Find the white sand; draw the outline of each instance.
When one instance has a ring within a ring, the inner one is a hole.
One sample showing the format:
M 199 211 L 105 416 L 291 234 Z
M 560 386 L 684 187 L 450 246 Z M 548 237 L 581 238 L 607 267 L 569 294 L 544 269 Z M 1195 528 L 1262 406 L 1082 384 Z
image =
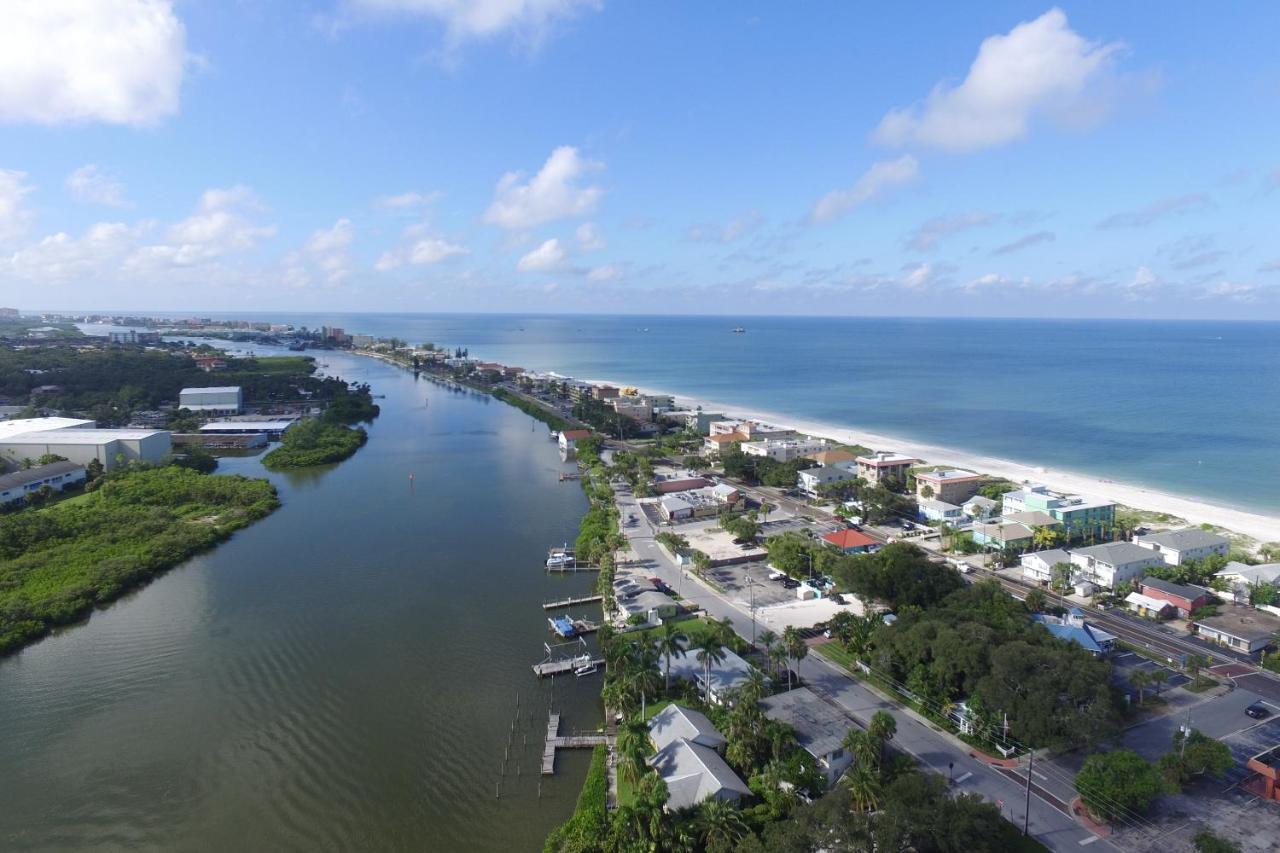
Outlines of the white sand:
M 729 419 L 754 419 L 846 444 L 857 444 L 877 450 L 889 450 L 914 456 L 932 465 L 946 465 L 1022 482 L 1042 483 L 1054 490 L 1112 500 L 1129 507 L 1174 515 L 1196 525 L 1206 523 L 1265 542 L 1280 541 L 1280 518 L 1219 505 L 1208 501 L 1064 470 L 1050 469 L 885 435 L 861 429 L 801 420 L 782 414 L 764 411 L 747 412 L 740 407 L 649 388 L 638 388 L 642 393 L 671 395 L 676 397 L 683 408 L 725 413 Z M 620 383 L 591 379 L 621 387 Z

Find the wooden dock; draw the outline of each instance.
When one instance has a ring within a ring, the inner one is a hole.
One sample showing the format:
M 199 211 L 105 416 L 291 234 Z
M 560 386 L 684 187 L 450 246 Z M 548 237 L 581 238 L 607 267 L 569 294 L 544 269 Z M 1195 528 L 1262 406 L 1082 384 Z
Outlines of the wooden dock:
M 559 735 L 560 715 L 556 713 L 551 713 L 548 722 L 541 771 L 542 775 L 553 775 L 555 754 L 557 749 L 570 748 L 592 748 L 598 745 L 607 745 L 611 742 L 609 735 L 602 733 L 580 733 L 564 736 Z
M 604 598 L 600 593 L 593 595 L 572 597 L 544 603 L 542 606 L 544 610 L 549 610 L 589 603 L 600 601 Z
M 532 666 L 533 670 L 538 677 L 549 677 L 573 671 L 579 667 L 589 665 L 604 666 L 604 658 L 591 658 L 588 654 L 576 657 L 554 660 L 545 660 Z
M 599 571 L 599 567 L 591 565 L 587 563 L 574 561 L 570 564 L 560 564 L 546 567 L 547 573 L 565 573 L 588 572 Z

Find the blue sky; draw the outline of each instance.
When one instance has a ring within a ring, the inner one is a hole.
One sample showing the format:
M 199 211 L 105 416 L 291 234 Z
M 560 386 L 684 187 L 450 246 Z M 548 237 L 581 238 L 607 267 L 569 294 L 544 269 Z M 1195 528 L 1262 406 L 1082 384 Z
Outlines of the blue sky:
M 0 16 L 0 302 L 30 309 L 532 311 L 1280 318 L 1280 55 L 1273 46 L 1280 9 L 1249 2 L 1207 10 L 1188 4 L 949 4 L 705 4 L 571 0 L 179 0 L 18 0 Z

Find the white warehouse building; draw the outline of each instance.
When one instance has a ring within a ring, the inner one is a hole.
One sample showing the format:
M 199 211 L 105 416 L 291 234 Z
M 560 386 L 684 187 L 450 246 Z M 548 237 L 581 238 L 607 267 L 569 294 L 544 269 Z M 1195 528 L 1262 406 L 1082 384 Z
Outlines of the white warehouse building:
M 179 407 L 194 412 L 239 413 L 242 406 L 242 392 L 240 386 L 223 386 L 219 387 L 185 388 L 180 391 Z
M 53 454 L 82 465 L 87 465 L 95 459 L 110 471 L 122 460 L 126 462 L 137 460 L 152 463 L 162 463 L 171 450 L 171 433 L 163 430 L 70 428 L 23 433 L 0 438 L 0 456 L 11 463 L 19 464 L 26 459 L 35 460 L 47 454 Z

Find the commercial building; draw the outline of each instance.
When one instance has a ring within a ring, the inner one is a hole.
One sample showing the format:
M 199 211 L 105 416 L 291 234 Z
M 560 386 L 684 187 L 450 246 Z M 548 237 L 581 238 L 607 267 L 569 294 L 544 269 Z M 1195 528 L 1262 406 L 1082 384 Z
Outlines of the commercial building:
M 722 512 L 730 510 L 742 499 L 740 492 L 731 486 L 721 484 L 710 488 L 692 489 L 664 495 L 658 502 L 659 511 L 662 518 L 667 522 L 681 521 L 718 515 Z
M 1230 606 L 1222 608 L 1220 614 L 1193 622 L 1193 631 L 1206 639 L 1249 654 L 1256 654 L 1269 646 L 1280 629 L 1280 618 L 1244 606 Z
M 745 436 L 745 441 L 774 440 L 791 438 L 797 435 L 795 430 L 768 424 L 753 420 L 720 420 L 711 424 L 708 431 L 708 435 L 716 435 L 732 433 L 740 433 Z
M 194 412 L 207 412 L 231 414 L 238 414 L 242 407 L 242 394 L 240 386 L 219 386 L 215 387 L 185 388 L 180 391 L 179 407 Z
M 826 778 L 828 786 L 832 785 L 852 763 L 853 757 L 844 747 L 843 742 L 849 731 L 856 727 L 853 721 L 807 687 L 800 687 L 762 699 L 759 704 L 766 717 L 789 725 L 795 731 L 797 743 L 814 758 Z
M 857 477 L 856 473 L 845 468 L 834 466 L 805 469 L 797 473 L 797 487 L 807 495 L 815 497 L 819 495 L 821 487 L 829 484 L 854 481 Z
M 1133 536 L 1133 544 L 1158 552 L 1167 565 L 1178 565 L 1191 560 L 1201 560 L 1214 555 L 1226 556 L 1230 549 L 1230 541 L 1224 536 L 1197 528 L 1182 529 Z
M 136 344 L 140 345 L 159 344 L 161 340 L 160 333 L 152 331 L 139 331 L 130 329 L 123 331 L 112 331 L 108 333 L 110 342 L 117 344 Z
M 1191 616 L 1192 612 L 1208 604 L 1212 599 L 1211 592 L 1202 588 L 1183 584 L 1179 584 L 1153 577 L 1145 577 L 1135 585 L 1136 591 L 1151 598 L 1166 602 L 1174 608 L 1179 616 L 1186 618 Z
M 86 478 L 85 466 L 69 461 L 59 461 L 7 474 L 0 475 L 0 505 L 9 505 L 23 500 L 28 496 L 46 486 L 59 492 L 71 485 L 83 482 Z
M 374 344 L 375 340 L 373 336 L 366 334 L 355 334 L 351 336 L 351 345 L 355 348 L 366 348 L 370 347 Z
M 605 400 L 605 404 L 621 415 L 643 422 L 650 422 L 653 418 L 653 407 L 643 398 L 624 396 L 617 396 Z
M 686 430 L 701 435 L 707 435 L 711 425 L 724 419 L 724 414 L 716 412 L 688 411 L 667 411 L 663 418 L 681 423 Z
M 170 432 L 161 430 L 66 428 L 23 433 L 0 438 L 0 456 L 13 463 L 19 463 L 26 459 L 36 459 L 47 454 L 54 454 L 81 465 L 87 465 L 96 460 L 109 470 L 121 462 L 138 461 L 153 463 L 162 463 L 171 450 Z
M 880 451 L 867 456 L 860 456 L 856 458 L 857 469 L 859 476 L 871 483 L 879 483 L 899 485 L 905 483 L 907 473 L 910 467 L 920 461 L 912 457 L 885 451 Z
M 1078 568 L 1077 576 L 1100 587 L 1112 589 L 1115 585 L 1144 576 L 1148 568 L 1163 565 L 1161 558 L 1151 551 L 1128 542 L 1102 544 L 1073 550 L 1071 554 L 1071 563 Z
M 0 443 L 10 436 L 29 433 L 56 430 L 73 429 L 96 429 L 96 422 L 92 420 L 58 417 L 39 417 L 37 418 L 16 418 L 0 421 Z
M 848 528 L 824 534 L 822 538 L 825 542 L 835 547 L 844 553 L 864 553 L 878 545 L 877 541 L 863 533 Z
M 279 440 L 285 431 L 297 422 L 297 418 L 274 418 L 259 420 L 223 420 L 213 421 L 201 426 L 199 431 L 204 435 L 237 435 L 264 434 L 271 440 Z
M 957 468 L 915 473 L 917 497 L 934 499 L 952 504 L 963 505 L 965 501 L 976 494 L 983 480 L 983 476 Z

